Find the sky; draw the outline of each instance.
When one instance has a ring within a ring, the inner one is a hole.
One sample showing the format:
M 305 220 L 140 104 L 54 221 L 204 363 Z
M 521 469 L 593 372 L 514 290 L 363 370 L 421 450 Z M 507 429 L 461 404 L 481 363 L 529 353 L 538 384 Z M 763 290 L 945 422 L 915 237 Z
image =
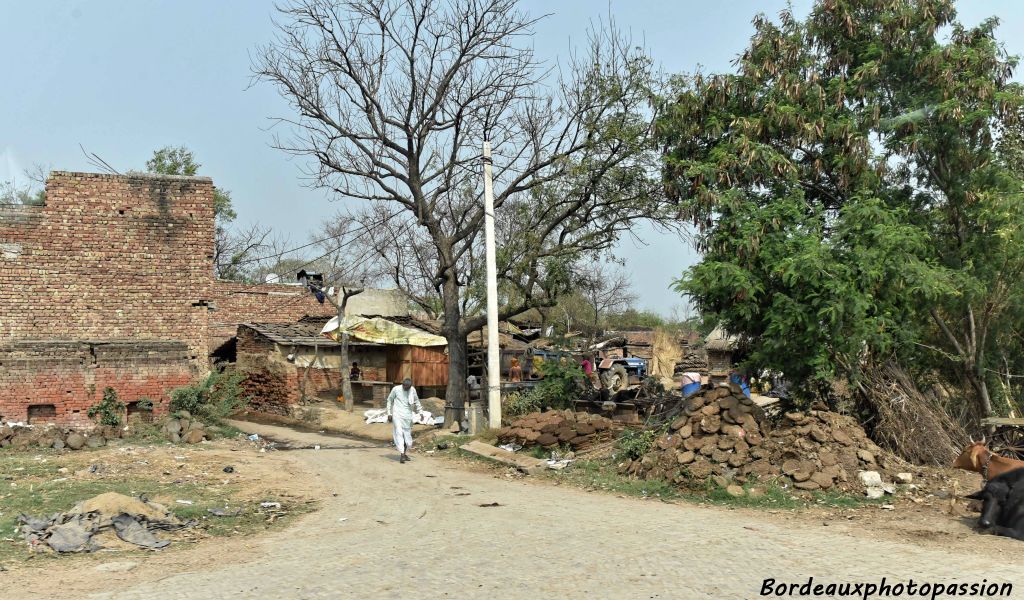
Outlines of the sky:
M 0 93 L 0 181 L 23 178 L 23 170 L 37 164 L 61 170 L 94 171 L 80 148 L 96 153 L 120 171 L 141 169 L 154 150 L 170 144 L 190 147 L 216 185 L 231 191 L 240 226 L 254 222 L 271 226 L 298 246 L 341 206 L 328 193 L 304 187 L 296 160 L 271 147 L 270 116 L 288 116 L 289 109 L 270 85 L 251 85 L 251 52 L 272 37 L 272 0 L 37 0 L 0 0 L 0 58 L 4 81 Z M 555 62 L 583 43 L 589 23 L 610 15 L 644 47 L 665 72 L 689 72 L 701 65 L 706 71 L 725 71 L 745 46 L 752 32 L 751 19 L 760 11 L 772 17 L 787 5 L 785 0 L 711 2 L 700 0 L 521 0 L 521 7 L 535 16 L 549 14 L 537 26 L 534 41 L 537 56 Z M 671 281 L 700 258 L 686 241 L 641 226 L 615 250 L 615 255 L 628 261 L 640 307 L 669 315 L 685 301 L 669 288 Z M 998 34 L 1012 54 L 1024 54 L 1024 4 L 1016 0 L 974 0 L 959 2 L 960 19 L 970 26 L 993 14 L 1003 21 Z M 793 0 L 794 13 L 805 15 L 811 0 Z

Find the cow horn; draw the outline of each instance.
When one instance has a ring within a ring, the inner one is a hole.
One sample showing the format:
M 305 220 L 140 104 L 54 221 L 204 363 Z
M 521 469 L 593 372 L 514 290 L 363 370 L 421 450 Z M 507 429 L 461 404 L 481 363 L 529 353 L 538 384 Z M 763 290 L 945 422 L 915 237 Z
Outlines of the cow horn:
M 973 435 L 969 435 L 969 440 L 972 445 L 976 442 L 975 441 L 973 437 Z
M 987 439 L 986 441 L 987 436 L 983 436 L 980 441 L 982 444 L 987 446 Z

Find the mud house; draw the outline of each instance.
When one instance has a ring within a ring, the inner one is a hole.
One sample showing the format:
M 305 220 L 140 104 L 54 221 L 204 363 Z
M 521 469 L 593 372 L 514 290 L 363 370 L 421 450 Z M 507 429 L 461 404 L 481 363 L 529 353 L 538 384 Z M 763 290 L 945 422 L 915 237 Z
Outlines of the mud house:
M 351 382 L 356 403 L 382 405 L 392 385 L 406 377 L 412 377 L 421 396 L 443 396 L 448 380 L 448 360 L 444 345 L 425 347 L 383 339 L 367 341 L 354 332 L 349 343 L 349 365 L 341 364 L 341 344 L 320 334 L 328 319 L 308 317 L 291 324 L 250 323 L 239 325 L 237 333 L 237 368 L 247 375 L 243 384 L 253 399 L 253 408 L 259 411 L 280 414 L 290 414 L 292 407 L 310 399 L 335 399 L 340 393 L 342 372 L 347 374 L 352 362 L 358 362 L 362 377 Z M 387 319 L 390 323 L 430 334 L 426 329 L 432 326 L 412 318 L 395 316 Z
M 305 315 L 330 315 L 333 311 L 296 286 L 218 281 L 214 276 L 213 256 L 214 232 L 213 184 L 210 178 L 137 174 L 117 175 L 53 171 L 47 182 L 44 206 L 0 205 L 0 420 L 88 425 L 87 409 L 101 399 L 104 388 L 111 387 L 129 404 L 143 398 L 152 399 L 156 413 L 165 412 L 170 389 L 190 383 L 208 372 L 211 352 L 231 343 L 240 322 L 291 323 Z M 392 306 L 405 304 L 391 291 L 382 291 L 387 303 L 369 294 L 358 301 Z
M 739 340 L 738 336 L 728 334 L 722 327 L 718 326 L 706 336 L 704 346 L 710 376 L 715 380 L 724 380 L 727 376 L 735 363 Z

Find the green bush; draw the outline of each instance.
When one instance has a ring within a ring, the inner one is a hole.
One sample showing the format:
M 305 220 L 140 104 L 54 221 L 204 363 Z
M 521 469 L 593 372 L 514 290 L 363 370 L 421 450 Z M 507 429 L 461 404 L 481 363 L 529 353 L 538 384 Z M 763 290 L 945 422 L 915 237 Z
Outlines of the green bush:
M 186 411 L 193 416 L 216 420 L 226 417 L 247 402 L 240 384 L 244 378 L 243 374 L 231 371 L 223 372 L 211 372 L 205 379 L 194 384 L 173 390 L 170 395 L 171 399 L 169 409 L 171 413 Z
M 516 417 L 520 416 L 541 410 L 540 398 L 531 391 L 516 391 L 510 393 L 506 396 L 502 414 L 509 417 Z
M 563 364 L 558 361 L 549 360 L 544 362 L 541 367 L 541 371 L 544 377 L 532 391 L 531 394 L 536 397 L 534 401 L 544 409 L 549 408 L 560 409 L 571 408 L 574 401 L 580 398 L 584 390 L 583 383 L 585 375 L 581 367 L 573 361 Z
M 662 434 L 664 430 L 660 429 L 628 429 L 623 432 L 618 439 L 616 445 L 623 458 L 628 458 L 632 460 L 638 459 L 651 450 L 654 443 L 658 436 Z
M 125 410 L 125 404 L 120 401 L 116 392 L 113 388 L 109 387 L 104 389 L 102 401 L 92 406 L 87 411 L 88 418 L 98 418 L 99 425 L 119 427 L 122 423 L 122 414 Z

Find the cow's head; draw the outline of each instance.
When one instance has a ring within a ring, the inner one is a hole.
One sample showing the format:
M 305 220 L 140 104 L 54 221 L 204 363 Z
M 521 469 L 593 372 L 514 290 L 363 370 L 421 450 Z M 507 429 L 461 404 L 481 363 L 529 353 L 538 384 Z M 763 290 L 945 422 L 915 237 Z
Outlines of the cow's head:
M 958 468 L 971 471 L 976 471 L 980 472 L 984 463 L 984 458 L 988 450 L 986 446 L 986 442 L 984 440 L 977 442 L 973 442 L 964 448 L 960 455 L 956 458 L 952 465 L 953 468 Z
M 986 528 L 990 527 L 995 524 L 1002 508 L 1007 499 L 1010 489 L 1006 483 L 1001 481 L 990 481 L 983 489 L 973 494 L 966 496 L 966 498 L 983 501 L 981 515 L 978 522 L 979 526 Z

